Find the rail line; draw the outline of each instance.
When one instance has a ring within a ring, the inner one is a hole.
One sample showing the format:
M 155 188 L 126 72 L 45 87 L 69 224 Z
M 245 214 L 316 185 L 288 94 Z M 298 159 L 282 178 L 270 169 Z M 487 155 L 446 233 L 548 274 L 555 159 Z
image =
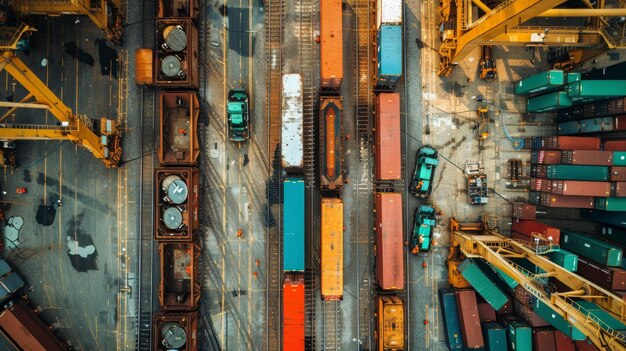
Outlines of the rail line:
M 316 121 L 315 98 L 317 96 L 319 83 L 315 76 L 315 71 L 314 64 L 319 61 L 314 60 L 314 40 L 313 33 L 315 28 L 314 21 L 314 13 L 319 10 L 319 6 L 314 5 L 316 2 L 312 0 L 300 0 L 296 5 L 296 10 L 299 15 L 299 33 L 298 42 L 300 58 L 300 69 L 302 77 L 303 87 L 303 125 L 304 129 L 303 134 L 304 162 L 304 172 L 309 188 L 315 188 L 315 149 Z
M 323 339 L 322 344 L 322 350 L 330 350 L 337 351 L 341 350 L 341 340 L 340 335 L 341 325 L 339 315 L 339 301 L 333 301 L 323 301 L 322 316 L 323 323 L 322 326 Z

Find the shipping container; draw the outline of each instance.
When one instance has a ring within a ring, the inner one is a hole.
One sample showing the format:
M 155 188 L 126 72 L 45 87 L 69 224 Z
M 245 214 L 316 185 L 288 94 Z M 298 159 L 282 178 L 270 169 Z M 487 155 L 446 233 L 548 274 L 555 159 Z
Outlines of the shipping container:
M 593 208 L 594 197 L 590 196 L 573 196 L 565 195 L 551 194 L 541 193 L 541 205 L 549 207 L 574 208 L 579 208 L 581 209 L 586 208 Z
M 135 50 L 135 83 L 138 85 L 153 85 L 153 50 L 148 48 L 139 48 Z
M 304 166 L 303 141 L 303 108 L 302 79 L 299 74 L 283 74 L 282 79 L 282 126 L 281 141 L 282 167 L 288 170 L 292 169 L 299 170 Z
M 533 329 L 532 334 L 533 347 L 532 350 L 537 351 L 556 351 L 556 347 L 554 331 L 550 329 L 543 328 L 539 329 Z
M 11 340 L 14 346 L 20 350 L 37 351 L 54 351 L 69 350 L 69 348 L 56 337 L 52 332 L 52 328 L 47 326 L 35 313 L 33 308 L 31 308 L 20 301 L 17 301 L 0 312 L 0 333 L 7 339 Z
M 402 194 L 398 193 L 376 193 L 375 197 L 376 235 L 376 262 L 377 278 L 379 287 L 384 290 L 404 289 L 404 243 L 402 209 Z
M 166 168 L 155 168 L 155 226 L 155 240 L 164 241 L 193 241 L 199 228 L 199 200 L 200 196 L 199 181 L 200 176 L 199 169 L 194 167 L 164 167 Z
M 600 150 L 601 142 L 601 138 L 590 137 L 562 136 L 552 136 L 548 137 L 544 137 L 540 138 L 541 142 L 541 146 L 537 149 L 554 150 Z
M 10 272 L 2 277 L 0 280 L 0 302 L 5 300 L 9 298 L 25 285 L 24 281 L 17 272 Z
M 478 303 L 478 309 L 480 322 L 489 322 L 496 321 L 496 311 L 489 303 L 485 302 L 480 302 L 482 303 Z
M 581 217 L 598 221 L 604 223 L 621 227 L 626 228 L 626 216 L 622 213 L 616 212 L 612 212 L 597 210 L 581 210 Z
M 626 96 L 626 80 L 585 80 L 572 83 L 566 86 L 567 95 L 571 97 L 575 101 L 580 101 L 588 99 L 604 99 L 612 97 L 617 97 Z
M 393 87 L 402 76 L 403 54 L 403 34 L 401 25 L 386 25 L 382 24 L 378 30 L 377 35 L 377 86 L 384 87 Z
M 512 216 L 515 218 L 526 220 L 534 220 L 536 217 L 536 206 L 530 204 L 515 202 L 517 203 L 513 203 Z
M 500 269 L 496 267 L 482 259 L 473 259 L 474 263 L 476 263 L 481 270 L 486 274 L 489 279 L 493 282 L 504 292 L 508 291 L 510 289 L 514 289 L 519 283 L 505 273 Z
M 162 166 L 177 165 L 195 165 L 200 152 L 197 129 L 198 118 L 200 113 L 200 105 L 198 97 L 196 93 L 192 91 L 182 91 L 178 92 L 161 92 L 160 97 L 160 132 L 159 161 Z
M 610 211 L 619 211 L 623 212 L 626 211 L 626 198 L 622 197 L 596 197 L 594 207 L 599 210 Z
M 322 89 L 330 89 L 334 90 L 339 89 L 343 76 L 343 34 L 342 23 L 343 19 L 342 10 L 342 0 L 320 0 L 320 55 L 321 71 L 320 69 Z
M 283 180 L 283 264 L 283 270 L 287 272 L 290 271 L 304 271 L 305 267 L 304 259 L 305 253 L 305 203 L 304 180 L 300 178 L 290 178 Z
M 612 99 L 608 101 L 607 106 L 608 114 L 614 115 L 616 114 L 620 114 L 626 112 L 626 104 L 623 103 L 625 102 L 626 98 L 621 97 L 619 98 Z
M 579 256 L 578 261 L 577 274 L 581 276 L 603 288 L 610 290 L 626 290 L 626 270 L 618 267 L 609 267 L 592 261 L 592 260 Z
M 546 165 L 547 171 L 546 178 L 550 179 L 569 180 L 603 181 L 609 180 L 609 167 L 599 166 L 577 165 Z
M 378 350 L 383 351 L 388 351 L 404 350 L 404 305 L 402 300 L 395 296 L 387 296 L 383 295 L 378 297 L 378 327 L 377 331 L 378 341 Z
M 12 269 L 8 263 L 8 262 L 3 259 L 0 259 L 0 277 L 2 277 L 11 272 L 12 270 Z
M 321 205 L 321 255 L 320 259 L 321 263 L 321 295 L 323 300 L 341 300 L 343 296 L 343 203 L 341 199 L 333 198 L 322 198 Z
M 381 29 L 380 28 L 382 24 L 401 24 L 403 15 L 402 11 L 403 7 L 403 0 L 377 0 L 377 29 Z
M 559 70 L 549 70 L 521 80 L 515 84 L 515 94 L 518 95 L 543 94 L 560 89 L 565 83 L 565 76 L 563 71 Z
M 498 310 L 504 306 L 509 300 L 505 292 L 500 289 L 496 283 L 491 280 L 472 259 L 466 259 L 458 268 L 461 273 L 472 286 L 495 310 Z
M 320 136 L 319 140 L 320 146 L 320 187 L 323 189 L 336 190 L 340 190 L 343 185 L 345 172 L 343 162 L 343 130 L 342 125 L 343 121 L 342 108 L 342 101 L 341 97 L 322 97 L 320 104 Z
M 561 247 L 567 250 L 591 259 L 598 263 L 604 264 L 611 267 L 618 267 L 621 265 L 622 257 L 622 249 L 605 241 L 586 235 L 570 231 L 562 231 L 561 236 Z
M 454 350 L 463 351 L 463 342 L 462 338 L 455 294 L 453 289 L 440 289 L 439 292 L 440 305 L 442 313 L 444 330 L 446 339 L 446 345 L 450 351 L 456 351 Z
M 543 238 L 548 241 L 556 243 L 560 243 L 560 229 L 545 224 L 538 221 L 529 220 L 513 219 L 512 224 L 512 231 L 514 231 L 522 234 L 531 239 L 534 236 L 538 236 Z
M 579 106 L 574 106 L 558 111 L 556 121 L 561 122 L 575 120 L 585 117 L 585 110 L 583 105 L 577 105 Z M 589 115 L 590 118 L 596 115 Z
M 521 285 L 519 285 L 514 289 L 514 293 L 515 301 L 516 301 L 531 308 L 532 308 L 534 304 L 536 299 L 534 295 L 533 295 Z
M 561 163 L 565 164 L 580 165 L 612 166 L 613 162 L 613 152 L 609 151 L 585 150 L 567 150 L 562 152 Z
M 612 166 L 614 167 L 610 167 L 610 180 L 613 181 L 626 181 L 626 167 L 622 166 Z
M 551 325 L 535 312 L 533 311 L 531 307 L 525 305 L 515 300 L 514 308 L 516 315 L 520 317 L 522 321 L 523 321 L 533 328 L 538 327 L 545 327 Z
M 582 340 L 578 341 L 575 341 L 575 347 L 576 351 L 599 351 L 599 349 L 589 341 L 587 340 Z
M 548 257 L 550 261 L 562 267 L 571 272 L 576 272 L 578 264 L 578 256 L 575 254 L 567 251 L 563 249 L 554 249 L 548 253 Z
M 285 279 L 283 286 L 283 341 L 282 339 L 283 350 L 305 350 L 305 290 L 304 277 L 299 274 L 294 275 L 290 274 Z
M 158 6 L 156 18 L 184 17 L 197 18 L 200 12 L 200 8 L 198 4 L 197 0 L 158 0 Z
M 461 289 L 456 291 L 456 297 L 462 333 L 463 342 L 466 349 L 479 349 L 485 346 L 481 328 L 475 291 L 471 289 Z
M 586 181 L 564 180 L 554 180 L 544 179 L 541 183 L 541 188 L 532 190 L 541 190 L 542 192 L 555 194 L 583 196 L 611 196 L 612 183 L 608 182 Z
M 527 99 L 527 113 L 545 113 L 554 111 L 571 106 L 572 102 L 571 98 L 566 93 L 561 91 L 550 93 L 543 95 L 532 97 Z
M 510 350 L 517 351 L 524 351 L 532 349 L 532 329 L 526 324 L 522 322 L 518 321 L 511 321 L 507 327 L 508 333 L 507 333 L 509 342 Z
M 158 291 L 159 303 L 162 311 L 188 311 L 195 310 L 198 306 L 201 295 L 202 288 L 198 270 L 198 261 L 201 253 L 201 249 L 198 244 L 190 242 L 174 243 L 176 242 L 163 242 L 159 244 L 158 250 L 160 259 L 160 281 Z
M 556 348 L 557 351 L 575 351 L 574 341 L 568 336 L 558 330 L 554 330 L 554 333 Z
M 603 142 L 603 150 L 608 151 L 622 151 L 626 150 L 626 140 L 607 140 Z
M 626 182 L 614 182 L 612 185 L 612 196 L 619 197 L 626 197 Z
M 401 139 L 400 135 L 401 131 L 400 122 L 400 94 L 396 93 L 381 93 L 376 96 L 375 139 L 375 172 L 377 180 L 398 180 L 402 178 L 401 169 Z
M 626 244 L 626 229 L 624 228 L 609 226 L 603 225 L 598 233 L 605 239 L 617 243 L 624 247 Z
M 557 219 L 541 218 L 541 221 L 544 223 L 561 229 L 570 230 L 586 234 L 596 234 L 600 232 L 601 226 L 599 223 L 591 221 L 587 221 L 576 218 L 570 220 L 568 219 Z
M 198 337 L 200 334 L 198 327 L 198 312 L 176 313 L 170 312 L 166 313 L 153 314 L 153 343 L 155 351 L 170 351 L 174 349 L 181 351 L 195 351 L 199 350 L 198 343 Z
M 613 165 L 616 166 L 626 166 L 626 151 L 614 151 L 613 154 Z
M 533 306 L 534 311 L 548 322 L 555 328 L 573 340 L 585 340 L 586 336 L 577 328 L 573 326 L 565 319 L 558 313 L 549 306 L 544 303 L 540 300 L 536 299 Z
M 531 153 L 531 163 L 536 164 L 560 164 L 562 157 L 562 151 L 552 150 L 533 150 Z
M 610 122 L 611 127 L 606 126 L 604 122 L 604 117 L 596 117 L 598 118 L 586 119 L 580 121 L 580 133 L 595 133 L 604 131 L 609 131 L 613 129 L 612 124 L 614 123 Z M 607 130 L 603 128 L 607 127 Z
M 605 117 L 606 119 L 613 118 L 612 123 L 613 121 L 613 131 L 625 131 L 626 129 L 626 115 L 619 115 L 621 116 L 611 117 Z
M 494 322 L 487 323 L 483 323 L 482 326 L 483 336 L 485 343 L 485 351 L 507 351 L 507 335 L 506 330 L 500 323 Z
M 198 29 L 191 18 L 165 18 L 163 19 L 156 19 L 156 30 L 157 34 L 156 43 L 157 48 L 154 52 L 154 69 L 153 74 L 155 86 L 198 89 L 199 85 L 199 76 L 198 61 L 199 57 L 198 50 L 199 50 Z
M 497 315 L 503 315 L 510 314 L 514 313 L 513 303 L 514 302 L 510 301 L 508 303 L 499 310 L 497 311 L 496 312 Z
M 580 210 L 574 209 L 569 209 L 553 208 L 542 206 L 537 206 L 536 213 L 538 220 L 549 219 L 569 219 L 576 220 L 581 218 L 580 214 Z
M 600 325 L 600 327 L 606 330 L 611 330 L 611 329 L 615 331 L 626 332 L 626 325 L 622 322 L 617 319 L 600 307 L 594 303 L 589 301 L 581 301 L 573 302 L 573 306 L 581 312 L 592 320 Z
M 569 121 L 565 122 L 562 122 L 557 124 L 557 134 L 560 135 L 572 135 L 581 133 L 581 121 Z

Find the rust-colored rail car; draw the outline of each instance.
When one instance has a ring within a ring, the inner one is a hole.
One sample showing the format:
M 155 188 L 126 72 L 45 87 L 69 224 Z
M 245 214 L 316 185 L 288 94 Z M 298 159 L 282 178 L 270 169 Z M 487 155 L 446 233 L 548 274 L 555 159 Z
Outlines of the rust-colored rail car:
M 320 53 L 321 71 L 320 69 L 322 89 L 329 89 L 334 90 L 339 89 L 343 76 L 343 57 L 342 4 L 342 0 L 320 0 Z
M 158 7 L 157 14 L 156 18 L 186 18 L 184 17 L 194 18 L 194 19 L 198 17 L 200 10 L 197 0 L 158 0 Z
M 153 84 L 156 86 L 198 89 L 199 85 L 198 54 L 198 30 L 191 18 L 181 19 L 156 19 L 157 42 L 157 46 L 154 52 L 154 80 Z
M 340 190 L 343 185 L 344 180 L 343 176 L 344 172 L 343 165 L 342 110 L 342 101 L 341 97 L 323 97 L 320 103 L 320 183 L 322 189 L 336 190 Z
M 321 295 L 323 300 L 341 300 L 343 297 L 343 203 L 341 199 L 335 198 L 322 198 L 321 206 Z
M 388 296 L 383 295 L 378 297 L 378 326 L 377 330 L 378 346 L 378 350 L 383 351 L 397 351 L 404 350 L 404 310 L 403 301 L 394 295 Z
M 380 93 L 376 97 L 375 136 L 375 172 L 376 180 L 399 180 L 402 178 L 401 169 L 401 138 L 400 115 L 400 95 L 397 93 Z
M 201 295 L 201 284 L 198 274 L 198 261 L 201 250 L 198 244 L 186 242 L 175 243 L 171 242 L 164 242 L 159 244 L 161 275 L 158 295 L 161 308 L 164 311 L 184 311 L 195 310 L 198 306 Z
M 376 263 L 377 279 L 379 287 L 384 290 L 404 289 L 404 245 L 402 209 L 402 193 L 376 193 L 375 198 L 376 222 Z
M 198 97 L 196 93 L 192 91 L 181 91 L 177 92 L 162 92 L 160 95 L 160 134 L 159 161 L 161 165 L 195 165 L 200 152 L 197 132 L 197 125 L 200 112 L 200 105 Z
M 166 241 L 189 241 L 193 240 L 199 225 L 199 169 L 192 167 L 169 167 L 155 169 L 155 200 L 156 204 L 155 219 L 155 240 Z
M 190 312 L 188 313 L 175 313 L 155 314 L 153 317 L 153 340 L 154 350 L 159 351 L 179 350 L 180 351 L 198 351 L 198 312 Z
M 5 350 L 11 350 L 11 347 L 16 350 L 45 351 L 55 351 L 68 350 L 68 347 L 63 343 L 53 334 L 48 326 L 35 314 L 33 310 L 20 301 L 16 301 L 0 313 L 0 346 Z
M 305 350 L 305 289 L 304 278 L 302 274 L 295 274 L 291 273 L 286 276 L 283 286 L 283 350 Z

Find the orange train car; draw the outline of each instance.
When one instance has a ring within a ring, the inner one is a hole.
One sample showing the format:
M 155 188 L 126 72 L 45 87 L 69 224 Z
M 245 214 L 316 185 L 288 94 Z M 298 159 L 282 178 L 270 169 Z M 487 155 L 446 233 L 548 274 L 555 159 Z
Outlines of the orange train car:
M 157 41 L 157 46 L 154 51 L 153 78 L 153 84 L 156 86 L 198 89 L 199 85 L 198 52 L 198 30 L 191 18 L 167 18 L 167 19 L 156 19 Z
M 283 350 L 305 350 L 305 291 L 304 276 L 301 274 L 291 274 L 285 277 L 285 281 L 283 285 Z
M 404 350 L 404 310 L 403 301 L 397 297 L 392 295 L 390 296 L 378 296 L 378 320 L 377 335 L 378 343 L 378 350 L 383 351 L 397 351 Z
M 402 178 L 401 169 L 401 138 L 400 115 L 400 94 L 396 93 L 381 93 L 376 96 L 375 137 L 375 174 L 376 180 L 399 180 Z
M 402 209 L 402 193 L 375 193 L 376 231 L 376 263 L 377 279 L 379 287 L 383 290 L 398 290 L 404 288 L 404 243 Z
M 155 351 L 168 351 L 172 350 L 185 351 L 198 351 L 198 312 L 190 312 L 188 313 L 169 313 L 155 314 L 153 317 L 153 343 Z
M 322 89 L 336 90 L 340 87 L 343 76 L 343 47 L 342 24 L 343 17 L 342 14 L 342 0 L 321 0 L 320 5 L 320 54 L 321 68 L 320 72 L 321 76 Z
M 322 300 L 341 300 L 343 297 L 343 203 L 341 199 L 335 198 L 322 198 L 321 205 L 321 294 Z
M 340 190 L 344 183 L 342 129 L 342 101 L 341 97 L 323 97 L 320 102 L 320 181 L 322 189 L 336 190 Z
M 4 346 L 6 350 L 10 350 L 12 345 L 14 349 L 40 351 L 58 351 L 70 349 L 63 343 L 52 333 L 50 329 L 34 312 L 30 307 L 26 306 L 24 302 L 17 301 L 0 312 L 0 346 Z
M 160 132 L 159 161 L 161 165 L 195 165 L 197 161 L 200 151 L 199 143 L 197 133 L 197 127 L 200 110 L 200 105 L 198 97 L 196 93 L 192 91 L 180 91 L 178 92 L 162 92 L 160 95 Z
M 164 241 L 190 241 L 194 239 L 196 232 L 199 227 L 199 170 L 194 167 L 169 167 L 155 169 L 155 200 L 156 204 L 155 219 L 155 240 Z
M 174 243 L 172 242 L 165 242 L 159 244 L 161 276 L 158 293 L 160 305 L 163 311 L 186 311 L 195 310 L 198 306 L 201 295 L 201 284 L 199 280 L 198 269 L 198 262 L 201 250 L 198 244 L 189 242 Z

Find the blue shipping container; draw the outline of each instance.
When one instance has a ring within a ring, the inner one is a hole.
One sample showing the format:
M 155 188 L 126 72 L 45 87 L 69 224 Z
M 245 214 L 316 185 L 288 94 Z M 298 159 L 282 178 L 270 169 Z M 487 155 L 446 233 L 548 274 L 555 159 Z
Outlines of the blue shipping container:
M 506 330 L 502 324 L 495 322 L 489 322 L 487 323 L 483 323 L 482 327 L 483 335 L 486 345 L 485 351 L 507 351 L 507 334 Z
M 600 222 L 626 228 L 626 212 L 614 212 L 598 210 L 594 210 L 583 209 L 581 212 L 582 217 L 587 219 L 591 219 Z
M 458 350 L 463 350 L 463 344 L 458 313 L 457 310 L 457 305 L 454 290 L 450 289 L 440 289 L 439 292 L 440 304 L 443 318 L 445 335 L 446 337 L 446 344 L 451 351 Z
M 284 271 L 304 271 L 305 267 L 304 259 L 305 253 L 304 247 L 305 243 L 305 225 L 304 221 L 305 217 L 304 179 L 294 178 L 292 179 L 285 179 L 283 183 L 283 265 Z
M 377 77 L 378 79 L 377 86 L 393 87 L 402 75 L 403 53 L 403 49 L 402 45 L 403 41 L 402 28 L 400 25 L 381 25 L 377 35 L 378 43 L 377 54 L 378 64 Z
M 567 121 L 569 122 L 564 122 L 558 123 L 557 128 L 557 134 L 560 135 L 566 135 L 577 134 L 581 132 L 581 122 L 579 121 Z
M 603 129 L 603 124 L 604 118 L 602 117 L 596 117 L 598 118 L 586 119 L 581 121 L 580 127 L 581 133 L 588 133 L 601 132 Z

